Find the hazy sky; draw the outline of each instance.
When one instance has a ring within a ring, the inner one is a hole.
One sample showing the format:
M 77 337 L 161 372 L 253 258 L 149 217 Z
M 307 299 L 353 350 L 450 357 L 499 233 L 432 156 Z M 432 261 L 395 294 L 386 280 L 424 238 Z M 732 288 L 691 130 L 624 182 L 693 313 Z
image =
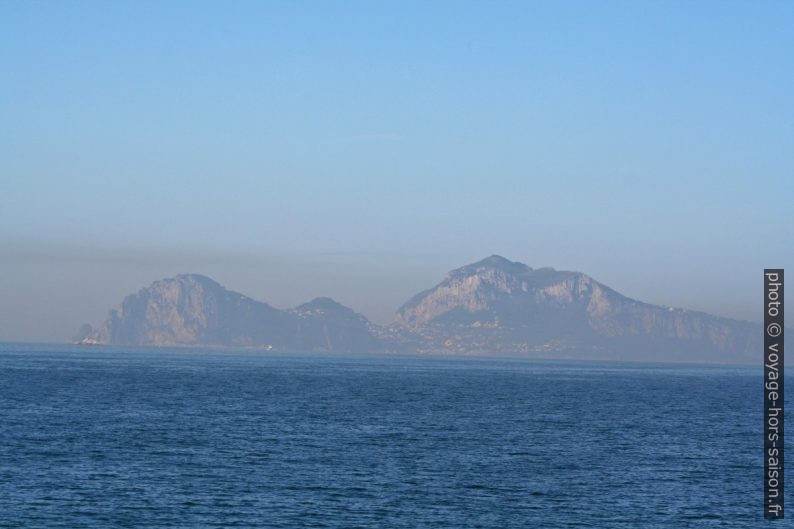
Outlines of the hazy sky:
M 794 267 L 794 5 L 791 1 L 415 2 L 3 2 L 0 10 L 0 340 L 66 340 L 83 321 L 97 322 L 126 294 L 170 274 L 198 271 L 253 297 L 283 308 L 327 294 L 382 323 L 411 295 L 438 282 L 445 271 L 494 253 L 535 266 L 580 270 L 632 297 L 759 321 L 763 267 Z

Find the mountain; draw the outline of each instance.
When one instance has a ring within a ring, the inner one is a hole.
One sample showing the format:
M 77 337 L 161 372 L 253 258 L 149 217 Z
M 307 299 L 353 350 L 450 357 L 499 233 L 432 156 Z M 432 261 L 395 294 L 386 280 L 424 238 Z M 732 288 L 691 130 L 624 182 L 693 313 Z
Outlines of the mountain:
M 285 351 L 372 352 L 383 351 L 455 354 L 496 354 L 541 357 L 676 361 L 750 362 L 756 360 L 762 348 L 760 325 L 687 310 L 653 305 L 628 298 L 582 273 L 544 268 L 536 269 L 495 255 L 452 271 L 434 288 L 419 293 L 397 310 L 394 325 L 376 326 L 361 315 L 331 299 L 322 297 L 284 311 L 227 289 L 207 277 L 190 273 L 158 281 L 125 299 L 97 329 L 85 324 L 74 338 L 77 343 L 167 346 L 242 346 Z
M 761 350 L 761 328 L 755 324 L 713 316 L 705 313 L 652 305 L 628 298 L 582 273 L 543 268 L 538 269 L 494 255 L 478 262 L 453 270 L 436 287 L 417 294 L 397 311 L 396 322 L 423 338 L 428 351 L 451 353 L 521 353 L 534 356 L 554 356 L 643 360 L 676 360 L 753 361 Z
M 298 349 L 305 350 L 343 351 L 350 352 L 360 351 L 364 352 L 382 350 L 382 344 L 374 334 L 373 325 L 363 316 L 327 297 L 321 297 L 299 306 L 288 312 L 297 319 L 297 341 L 295 345 Z
M 161 346 L 199 345 L 220 346 L 244 346 L 278 350 L 323 351 L 347 352 L 379 350 L 379 342 L 369 330 L 369 322 L 362 316 L 328 298 L 320 298 L 291 310 L 284 311 L 225 288 L 211 279 L 197 274 L 186 274 L 158 281 L 123 300 L 119 309 L 111 310 L 108 319 L 96 330 L 86 326 L 81 327 L 77 342 L 87 344 L 148 345 Z

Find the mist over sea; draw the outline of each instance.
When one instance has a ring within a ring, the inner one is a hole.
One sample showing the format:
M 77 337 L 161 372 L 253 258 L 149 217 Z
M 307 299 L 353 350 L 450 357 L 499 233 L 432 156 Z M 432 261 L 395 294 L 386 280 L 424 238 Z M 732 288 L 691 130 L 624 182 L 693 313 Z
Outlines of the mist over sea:
M 0 344 L 0 527 L 79 527 L 468 528 L 521 528 L 756 527 L 762 523 L 761 367 L 505 360 L 487 358 L 283 355 L 246 351 Z

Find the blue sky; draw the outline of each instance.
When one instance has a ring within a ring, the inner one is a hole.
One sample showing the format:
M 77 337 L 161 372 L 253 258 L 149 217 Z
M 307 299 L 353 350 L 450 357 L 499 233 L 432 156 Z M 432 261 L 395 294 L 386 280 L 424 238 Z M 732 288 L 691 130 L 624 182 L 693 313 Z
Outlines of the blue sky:
M 0 339 L 58 339 L 83 320 L 98 320 L 121 296 L 165 275 L 182 271 L 206 272 L 226 285 L 277 305 L 297 304 L 314 295 L 331 295 L 381 322 L 419 287 L 430 287 L 447 270 L 496 252 L 531 265 L 581 270 L 633 297 L 749 319 L 760 318 L 761 268 L 794 266 L 794 95 L 794 5 L 790 2 L 3 2 L 0 11 Z

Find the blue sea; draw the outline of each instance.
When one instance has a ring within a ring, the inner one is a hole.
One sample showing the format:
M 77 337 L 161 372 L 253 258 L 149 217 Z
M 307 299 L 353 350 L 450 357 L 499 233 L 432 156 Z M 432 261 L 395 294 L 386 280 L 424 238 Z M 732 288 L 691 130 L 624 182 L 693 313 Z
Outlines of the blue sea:
M 421 528 L 616 528 L 761 527 L 763 521 L 762 369 L 751 367 L 566 362 L 482 358 L 280 355 L 262 352 L 0 344 L 0 527 L 100 528 L 104 527 Z

